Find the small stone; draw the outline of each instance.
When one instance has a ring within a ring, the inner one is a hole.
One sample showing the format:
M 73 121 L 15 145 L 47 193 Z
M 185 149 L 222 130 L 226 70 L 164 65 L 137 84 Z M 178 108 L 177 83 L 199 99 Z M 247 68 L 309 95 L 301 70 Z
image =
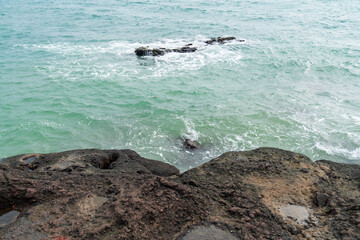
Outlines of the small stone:
M 255 213 L 257 216 L 260 215 L 261 215 L 261 210 L 257 209 L 256 208 Z
M 293 235 L 299 234 L 298 233 L 298 232 L 297 228 L 292 225 L 288 225 L 287 228 L 288 231 Z
M 308 168 L 303 168 L 299 170 L 304 173 L 309 173 L 310 169 Z
M 249 222 L 251 219 L 247 216 L 243 219 L 247 222 Z
M 233 215 L 237 214 L 241 214 L 242 212 L 242 210 L 238 207 L 232 207 L 227 211 L 231 214 L 235 214 Z
M 323 207 L 324 206 L 328 203 L 329 197 L 327 194 L 323 193 L 316 193 L 316 202 L 319 207 Z

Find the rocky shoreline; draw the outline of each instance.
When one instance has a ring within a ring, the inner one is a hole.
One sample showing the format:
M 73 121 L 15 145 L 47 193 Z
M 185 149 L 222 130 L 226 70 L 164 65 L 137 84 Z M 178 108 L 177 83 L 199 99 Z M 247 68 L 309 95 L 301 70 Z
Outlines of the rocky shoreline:
M 60 239 L 172 239 L 176 240 L 207 239 L 360 239 L 360 165 L 342 164 L 324 160 L 313 162 L 304 155 L 273 148 L 261 148 L 251 151 L 226 153 L 201 166 L 189 170 L 183 173 L 169 164 L 144 158 L 130 150 L 105 150 L 89 149 L 47 154 L 32 154 L 20 155 L 4 159 L 0 166 L 0 239 Z

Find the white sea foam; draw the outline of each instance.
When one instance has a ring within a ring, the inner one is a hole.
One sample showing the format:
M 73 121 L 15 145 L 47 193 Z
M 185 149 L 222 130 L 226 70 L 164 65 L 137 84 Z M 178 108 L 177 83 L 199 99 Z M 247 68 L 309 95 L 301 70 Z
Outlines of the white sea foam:
M 200 132 L 196 131 L 195 128 L 195 124 L 190 120 L 182 116 L 177 118 L 180 119 L 184 122 L 186 128 L 186 132 L 182 133 L 183 137 L 190 139 L 194 141 L 195 140 L 197 141 L 201 135 Z
M 55 122 L 53 121 L 41 121 L 40 120 L 39 125 L 52 128 L 56 129 L 60 129 L 64 127 L 62 126 L 65 124 Z
M 196 52 L 184 54 L 175 52 L 166 54 L 162 56 L 155 58 L 156 64 L 152 69 L 155 74 L 159 77 L 165 76 L 169 74 L 174 74 L 179 75 L 187 73 L 198 70 L 207 65 L 216 64 L 222 63 L 233 64 L 239 63 L 242 58 L 241 49 L 237 48 L 244 43 L 237 42 L 221 45 L 216 44 L 212 45 L 206 45 L 203 41 L 203 39 L 194 41 L 193 46 L 199 48 Z M 170 48 L 174 48 L 184 46 L 188 41 L 184 41 L 178 44 L 179 43 L 174 44 L 174 42 L 170 40 L 170 44 L 166 41 L 164 41 L 164 47 Z M 154 46 L 158 46 L 155 43 Z
M 245 44 L 236 41 L 222 45 L 207 45 L 203 42 L 208 38 L 201 36 L 191 39 L 163 39 L 158 41 L 146 43 L 137 43 L 121 41 L 82 43 L 70 43 L 66 42 L 42 44 L 31 44 L 15 45 L 15 47 L 21 47 L 34 51 L 44 51 L 58 55 L 57 60 L 49 63 L 44 66 L 35 67 L 38 71 L 50 76 L 55 80 L 64 79 L 74 81 L 84 81 L 83 75 L 90 77 L 85 80 L 96 79 L 111 81 L 115 80 L 130 81 L 134 78 L 150 79 L 171 76 L 177 76 L 195 71 L 209 64 L 214 64 L 225 63 L 230 64 L 239 63 L 242 57 L 240 45 Z M 184 46 L 189 43 L 192 43 L 194 47 L 198 47 L 198 51 L 191 53 L 177 53 L 173 52 L 157 57 L 149 56 L 138 60 L 134 52 L 137 47 L 146 46 L 153 48 L 163 47 L 168 48 L 178 48 Z M 143 65 L 139 71 L 139 64 Z
M 342 156 L 351 160 L 360 160 L 360 147 L 353 149 L 349 149 L 339 145 L 335 145 L 327 144 L 327 145 L 317 142 L 315 145 L 316 148 L 325 152 L 330 155 L 338 155 Z

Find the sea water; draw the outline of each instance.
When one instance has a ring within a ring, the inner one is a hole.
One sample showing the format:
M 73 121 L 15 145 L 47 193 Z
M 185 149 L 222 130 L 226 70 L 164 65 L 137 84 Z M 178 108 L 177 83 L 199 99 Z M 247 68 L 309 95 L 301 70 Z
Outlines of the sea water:
M 23 153 L 36 152 L 43 153 L 81 148 L 120 149 L 129 148 L 148 158 L 169 162 L 182 170 L 199 165 L 227 151 L 252 149 L 265 146 L 285 149 L 305 154 L 314 160 L 323 159 L 349 163 L 360 163 L 360 3 L 354 0 L 290 0 L 281 2 L 274 0 L 219 0 L 215 1 L 153 0 L 44 0 L 10 1 L 0 0 L 0 158 Z M 193 53 L 171 53 L 158 57 L 137 57 L 133 51 L 139 46 L 180 48 L 191 42 L 199 50 Z M 222 45 L 205 45 L 204 40 L 220 36 L 234 36 L 246 42 L 235 41 Z M 181 142 L 185 137 L 198 141 L 203 148 L 192 151 L 184 149 Z

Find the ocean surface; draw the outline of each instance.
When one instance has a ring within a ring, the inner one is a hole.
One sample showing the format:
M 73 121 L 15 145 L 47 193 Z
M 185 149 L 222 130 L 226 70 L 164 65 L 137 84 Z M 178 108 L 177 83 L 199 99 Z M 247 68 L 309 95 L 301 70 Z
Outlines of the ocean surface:
M 276 0 L 219 0 L 215 1 L 153 0 L 122 1 L 108 0 L 11 0 L 0 0 L 0 158 L 31 152 L 43 153 L 81 148 L 120 149 L 129 148 L 146 157 L 171 163 L 183 170 L 199 165 L 227 151 L 236 150 L 249 150 L 260 147 L 276 147 L 305 154 L 313 160 L 324 159 L 348 163 L 360 163 L 360 5 L 358 0 L 291 0 L 280 2 Z M 193 53 L 170 53 L 160 57 L 136 57 L 134 49 L 141 46 L 158 47 L 180 47 L 192 42 L 199 50 Z M 206 46 L 202 41 L 219 36 L 233 36 L 246 41 Z M 195 151 L 185 150 L 181 138 L 196 140 L 204 147 Z

